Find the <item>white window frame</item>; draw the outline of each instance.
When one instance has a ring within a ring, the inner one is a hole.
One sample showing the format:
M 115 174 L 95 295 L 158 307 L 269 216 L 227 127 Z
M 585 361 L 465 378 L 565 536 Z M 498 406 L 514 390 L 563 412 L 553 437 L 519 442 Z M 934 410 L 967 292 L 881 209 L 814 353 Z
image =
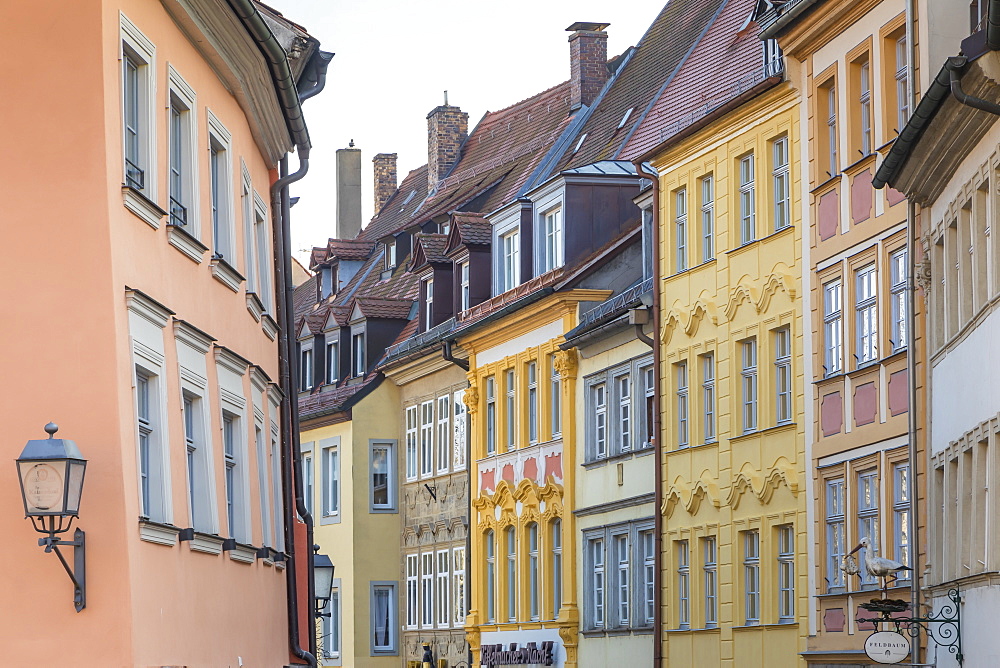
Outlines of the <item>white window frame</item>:
M 602 381 L 591 386 L 591 407 L 593 418 L 593 440 L 594 446 L 593 451 L 595 460 L 608 457 L 607 400 L 607 384 Z
M 795 538 L 793 525 L 789 524 L 777 526 L 778 557 L 778 622 L 787 624 L 794 623 L 795 619 Z
M 774 215 L 774 222 L 773 231 L 777 232 L 791 226 L 791 219 L 789 141 L 787 135 L 772 141 L 772 175 Z
M 538 430 L 539 423 L 538 408 L 538 401 L 537 364 L 534 360 L 526 364 L 527 394 L 527 405 L 528 435 L 529 443 L 534 444 L 538 443 L 539 439 Z
M 263 422 L 263 414 L 259 406 L 255 402 L 254 411 L 254 444 L 257 467 L 258 481 L 258 505 L 261 522 L 261 546 L 272 546 L 272 527 L 273 519 L 271 515 L 271 505 L 268 495 L 271 489 L 270 472 L 267 458 L 266 441 Z
M 339 380 L 340 370 L 339 347 L 339 339 L 326 342 L 326 380 L 328 384 L 336 384 Z
M 243 544 L 249 544 L 251 539 L 248 524 L 248 509 L 245 502 L 248 494 L 246 479 L 246 436 L 244 428 L 245 418 L 242 411 L 236 412 L 224 406 L 221 418 L 224 468 L 224 472 L 228 536 Z
M 775 330 L 773 338 L 774 348 L 776 419 L 776 425 L 791 424 L 793 417 L 793 407 L 791 355 L 791 335 L 790 328 L 786 326 Z
M 739 175 L 740 236 L 741 246 L 756 241 L 755 209 L 755 191 L 754 154 L 750 153 L 740 158 L 738 163 Z
M 437 407 L 436 464 L 436 470 L 439 475 L 448 473 L 451 447 L 451 399 L 450 395 L 444 395 L 437 398 Z
M 160 369 L 138 363 L 134 371 L 137 435 L 137 474 L 139 485 L 140 516 L 156 522 L 168 522 L 171 517 L 169 480 L 165 460 L 164 436 L 165 426 L 163 396 L 160 386 L 162 375 L 156 372 Z M 144 379 L 146 390 L 145 402 L 140 391 Z
M 906 349 L 907 345 L 907 297 L 906 290 L 908 269 L 906 247 L 889 254 L 890 274 L 890 297 L 891 307 L 890 342 L 893 353 Z
M 172 65 L 168 63 L 168 170 L 168 220 L 170 224 L 183 226 L 184 231 L 196 239 L 200 239 L 200 220 L 198 202 L 198 163 L 196 159 L 198 146 L 196 114 L 197 105 L 195 91 L 180 75 Z M 183 215 L 175 209 L 175 203 L 184 208 Z
M 486 619 L 488 623 L 495 623 L 497 619 L 496 610 L 497 580 L 496 557 L 496 532 L 492 530 L 488 530 L 484 533 L 486 572 L 485 584 L 486 594 Z
M 430 329 L 433 325 L 434 281 L 433 277 L 429 277 L 421 280 L 424 299 L 423 307 L 424 319 L 424 331 Z
M 406 629 L 419 629 L 420 602 L 419 591 L 419 566 L 420 554 L 413 553 L 405 555 L 406 608 Z
M 562 420 L 561 411 L 561 377 L 555 363 L 556 358 L 555 353 L 549 354 L 550 385 L 549 389 L 550 399 L 549 403 L 551 436 L 554 439 L 561 435 L 561 424 Z
M 590 627 L 594 629 L 605 629 L 607 625 L 606 590 L 607 586 L 605 564 L 605 542 L 603 536 L 588 539 L 588 549 L 590 556 L 591 575 L 590 602 L 589 618 L 591 623 Z
M 680 188 L 674 192 L 674 223 L 675 233 L 674 237 L 675 245 L 675 272 L 680 272 L 688 269 L 687 260 L 687 220 L 688 216 L 687 197 L 687 188 Z
M 305 392 L 311 391 L 315 385 L 315 366 L 314 337 L 310 337 L 300 340 L 300 362 L 299 371 L 300 375 L 299 392 Z
M 246 280 L 246 289 L 247 293 L 257 294 L 256 283 L 257 279 L 256 256 L 254 249 L 254 213 L 252 180 L 245 163 L 241 156 L 239 163 L 241 176 L 240 185 L 240 210 L 243 226 L 244 263 L 243 267 Z
M 370 586 L 370 626 L 371 656 L 398 655 L 397 591 L 397 583 L 393 581 L 371 581 Z M 384 593 L 387 600 L 387 605 L 385 610 L 386 618 L 382 620 L 377 620 L 376 615 L 381 615 L 381 611 L 376 608 L 376 597 Z M 384 624 L 385 635 L 380 637 L 378 633 L 378 625 L 380 621 Z
M 529 619 L 536 622 L 540 617 L 540 598 L 539 594 L 540 578 L 539 545 L 539 528 L 537 522 L 532 522 L 526 527 L 527 545 L 527 566 L 529 610 Z
M 499 244 L 498 291 L 499 295 L 520 285 L 520 230 L 517 227 L 500 235 Z
M 880 517 L 879 488 L 878 480 L 879 473 L 877 468 L 859 471 L 856 478 L 857 484 L 856 510 L 857 516 L 857 537 L 858 541 L 865 537 L 869 537 L 870 545 L 857 553 L 859 561 L 867 558 L 867 551 L 871 550 L 876 556 L 879 551 L 880 539 Z M 859 575 L 862 590 L 878 586 L 878 578 L 868 573 L 866 568 L 862 568 Z
M 340 578 L 334 578 L 330 598 L 327 602 L 323 612 L 326 616 L 322 617 L 322 652 L 323 658 L 336 660 L 340 658 L 341 654 L 342 631 L 343 627 L 342 621 L 343 619 L 340 592 L 342 587 Z
M 396 255 L 397 251 L 397 243 L 395 239 L 385 242 L 385 263 L 384 270 L 390 270 L 396 267 L 397 259 Z
M 910 541 L 910 467 L 908 462 L 902 462 L 893 465 L 893 550 L 892 559 L 909 566 L 911 560 Z M 912 578 L 911 571 L 900 571 L 896 573 L 897 580 L 908 581 Z
M 741 383 L 743 414 L 743 419 L 742 423 L 743 433 L 750 433 L 758 429 L 758 411 L 757 352 L 756 338 L 750 338 L 739 342 L 742 362 Z
M 405 475 L 407 481 L 417 480 L 418 476 L 419 462 L 418 435 L 419 405 L 412 405 L 405 408 L 404 415 L 405 443 L 405 462 L 406 466 Z
M 562 209 L 559 205 L 540 214 L 539 219 L 540 224 L 539 245 L 540 250 L 538 267 L 540 275 L 562 266 L 564 261 Z
M 714 234 L 714 176 L 710 174 L 701 178 L 701 189 L 702 197 L 701 208 L 702 262 L 707 262 L 714 258 L 715 253 Z
M 464 402 L 465 390 L 457 390 L 452 395 L 453 406 L 452 415 L 452 427 L 453 431 L 452 438 L 452 469 L 457 472 L 465 470 L 468 456 L 467 452 L 468 446 L 468 431 L 467 408 Z
M 210 205 L 212 228 L 211 245 L 214 258 L 220 258 L 235 269 L 236 267 L 233 221 L 233 192 L 232 139 L 231 134 L 213 113 L 209 109 L 207 113 L 208 125 L 208 144 L 210 172 Z
M 435 557 L 436 570 L 435 581 L 435 604 L 436 626 L 440 629 L 449 628 L 451 621 L 451 611 L 449 593 L 450 565 L 450 549 L 437 550 Z
M 432 629 L 435 625 L 435 552 L 421 552 L 420 557 L 421 568 L 420 573 L 420 628 L 425 629 Z
M 427 400 L 420 403 L 420 478 L 428 478 L 434 476 L 434 432 L 435 428 L 434 417 L 434 400 Z
M 552 579 L 550 593 L 552 598 L 551 602 L 552 618 L 557 619 L 561 610 L 562 602 L 562 548 L 561 519 L 557 518 L 550 523 L 549 527 L 551 543 L 552 563 Z
M 506 400 L 505 407 L 506 439 L 507 451 L 513 451 L 517 446 L 518 437 L 517 404 L 517 375 L 515 369 L 511 368 L 505 371 L 505 388 Z
M 397 513 L 397 502 L 395 452 L 397 444 L 395 440 L 379 440 L 371 439 L 369 443 L 369 471 L 368 480 L 369 512 L 374 513 Z M 380 451 L 385 451 L 386 465 L 386 502 L 376 502 L 375 495 L 376 488 L 375 477 L 375 466 L 376 454 Z
M 618 440 L 617 451 L 622 453 L 631 451 L 633 447 L 633 435 L 632 404 L 631 377 L 629 373 L 614 375 L 613 379 L 617 408 L 616 412 L 617 432 Z
M 122 114 L 122 128 L 123 184 L 141 193 L 152 202 L 156 201 L 158 184 L 156 150 L 156 75 L 155 46 L 125 15 L 120 13 L 120 38 L 119 55 L 123 80 L 121 88 Z M 128 178 L 128 169 L 125 159 L 129 157 L 127 117 L 126 82 L 126 58 L 132 61 L 136 68 L 136 84 L 137 88 L 135 116 L 135 147 L 131 157 L 139 161 L 132 163 L 143 172 L 140 187 Z
M 206 436 L 208 430 L 205 391 L 205 387 L 196 387 L 184 381 L 182 391 L 182 409 L 185 433 L 186 457 L 186 471 L 190 527 L 202 533 L 213 533 L 217 532 L 216 519 L 217 512 L 212 493 L 212 448 Z M 191 404 L 190 426 L 187 410 L 189 400 Z M 184 374 L 185 377 L 193 377 L 193 374 Z
M 676 555 L 677 599 L 678 606 L 677 611 L 678 629 L 690 629 L 690 553 L 688 540 L 676 540 L 674 544 Z
M 281 473 L 280 430 L 278 419 L 280 408 L 280 402 L 271 392 L 269 387 L 269 416 L 271 420 L 270 437 L 270 448 L 269 452 L 271 477 L 271 491 L 273 526 L 273 534 L 270 546 L 278 552 L 283 552 L 285 547 L 284 534 L 284 521 L 283 516 L 285 500 L 283 496 L 283 487 Z
M 614 594 L 615 607 L 614 614 L 616 628 L 626 628 L 631 624 L 632 549 L 629 530 L 611 533 L 611 543 L 613 552 L 615 569 Z
M 758 530 L 754 529 L 742 532 L 743 554 L 743 585 L 745 604 L 745 626 L 759 625 L 761 621 L 760 576 L 760 535 Z
M 827 593 L 833 593 L 846 590 L 846 577 L 841 568 L 842 559 L 846 553 L 846 516 L 845 505 L 846 493 L 844 476 L 825 480 L 825 518 L 826 552 L 827 562 L 825 571 L 825 579 L 827 583 Z
M 274 299 L 271 287 L 271 259 L 270 230 L 267 204 L 255 190 L 253 196 L 253 239 L 252 248 L 254 255 L 252 260 L 255 266 L 256 278 L 254 286 L 254 290 L 262 305 L 265 313 L 272 313 L 274 308 Z
M 688 365 L 686 361 L 681 361 L 674 364 L 674 375 L 676 384 L 675 397 L 677 436 L 677 448 L 689 446 L 689 429 Z
M 463 628 L 466 622 L 467 610 L 467 587 L 465 562 L 467 549 L 463 546 L 452 548 L 452 584 L 451 588 L 452 598 L 453 624 L 454 628 Z
M 486 456 L 494 456 L 497 452 L 497 417 L 496 394 L 496 377 L 491 375 L 485 379 L 486 391 L 486 422 L 485 426 L 486 432 Z
M 700 356 L 702 375 L 702 404 L 703 414 L 702 435 L 705 443 L 711 443 L 717 441 L 716 418 L 716 380 L 714 352 L 709 352 Z
M 507 566 L 506 575 L 506 590 L 507 618 L 508 622 L 517 621 L 518 615 L 517 605 L 518 601 L 518 575 L 517 552 L 517 529 L 513 526 L 508 526 L 505 530 L 506 562 Z
M 352 332 L 352 369 L 354 377 L 365 377 L 367 368 L 366 365 L 365 334 L 363 330 L 358 332 Z
M 894 75 L 897 100 L 897 133 L 902 131 L 909 119 L 909 80 L 908 71 L 909 55 L 905 33 L 895 41 L 896 67 Z
M 843 319 L 842 315 L 843 301 L 843 284 L 839 278 L 823 284 L 824 303 L 824 369 L 826 377 L 837 374 L 843 370 Z
M 460 311 L 468 310 L 471 306 L 470 269 L 470 261 L 467 260 L 459 263 L 460 295 Z
M 300 465 L 303 482 L 304 505 L 306 509 L 312 516 L 314 507 L 314 486 L 315 474 L 312 450 L 312 443 L 309 444 L 302 444 L 303 448 L 309 445 L 309 450 L 302 453 Z
M 871 94 L 872 79 L 871 74 L 871 60 L 867 54 L 859 65 L 859 90 L 860 124 L 861 135 L 860 150 L 864 156 L 871 154 L 873 147 L 873 126 Z
M 837 105 L 837 97 L 836 84 L 831 80 L 828 85 L 823 86 L 825 89 L 827 97 L 827 146 L 829 162 L 829 169 L 828 174 L 831 179 L 840 173 L 838 159 Z
M 320 442 L 323 471 L 322 475 L 323 493 L 323 518 L 339 517 L 341 492 L 340 475 L 339 440 L 332 440 L 328 446 Z
M 718 624 L 718 561 L 717 540 L 715 536 L 709 536 L 702 539 L 704 607 L 705 628 L 715 628 Z
M 655 393 L 655 373 L 653 365 L 647 365 L 639 367 L 639 373 L 643 381 L 643 407 L 642 418 L 644 425 L 644 437 L 640 447 L 644 448 L 648 448 L 652 447 L 655 436 L 653 432 L 653 422 L 652 417 L 654 410 L 656 396 Z
M 641 529 L 638 534 L 642 551 L 641 555 L 643 571 L 641 586 L 642 590 L 641 610 L 644 627 L 653 625 L 656 601 L 655 591 L 655 572 L 656 568 L 655 551 L 655 538 L 653 529 Z
M 879 328 L 877 271 L 875 262 L 855 271 L 855 293 L 856 333 L 855 337 L 856 349 L 855 357 L 857 369 L 878 361 L 878 342 Z

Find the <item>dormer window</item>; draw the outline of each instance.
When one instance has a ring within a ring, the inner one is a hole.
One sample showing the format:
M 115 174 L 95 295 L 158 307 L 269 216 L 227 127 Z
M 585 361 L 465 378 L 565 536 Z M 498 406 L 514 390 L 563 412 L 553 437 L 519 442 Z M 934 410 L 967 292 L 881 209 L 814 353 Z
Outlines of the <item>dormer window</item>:
M 385 269 L 391 269 L 395 267 L 397 262 L 397 255 L 396 240 L 386 242 L 385 247 Z
M 312 345 L 312 340 L 307 343 L 303 342 L 301 346 L 300 361 L 300 391 L 304 392 L 312 389 L 314 382 L 314 361 Z
M 519 230 L 515 229 L 500 237 L 501 263 L 499 277 L 499 293 L 506 292 L 520 284 L 520 260 L 519 255 L 520 245 Z
M 440 224 L 440 233 L 445 235 L 449 234 L 450 230 L 450 223 L 451 222 L 447 221 Z
M 338 350 L 339 346 L 337 342 L 329 342 L 326 347 L 326 359 L 327 371 L 326 375 L 327 383 L 334 384 L 339 380 L 339 352 Z
M 563 265 L 563 241 L 561 208 L 554 208 L 543 214 L 541 224 L 541 242 L 540 273 L 545 273 Z
M 423 289 L 424 301 L 423 305 L 424 319 L 424 331 L 429 329 L 434 325 L 433 316 L 434 286 L 434 282 L 433 278 L 427 278 L 422 281 L 423 285 Z
M 359 377 L 364 376 L 366 368 L 365 359 L 364 333 L 360 332 L 352 335 L 352 347 L 353 375 Z
M 459 264 L 460 290 L 460 311 L 468 310 L 471 306 L 470 279 L 470 261 L 464 261 Z
M 321 285 L 320 288 L 320 299 L 326 299 L 333 295 L 335 291 L 334 286 L 334 271 L 332 267 L 328 266 L 321 267 L 320 278 Z

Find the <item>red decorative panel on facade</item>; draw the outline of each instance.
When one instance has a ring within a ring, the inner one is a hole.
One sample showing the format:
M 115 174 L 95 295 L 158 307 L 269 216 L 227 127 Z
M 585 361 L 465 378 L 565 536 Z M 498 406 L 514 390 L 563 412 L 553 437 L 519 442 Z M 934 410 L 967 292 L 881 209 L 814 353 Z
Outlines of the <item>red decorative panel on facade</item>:
M 561 454 L 545 455 L 545 466 L 546 476 L 552 475 L 557 481 L 562 481 L 563 477 L 561 458 Z
M 870 168 L 858 174 L 853 178 L 851 186 L 851 206 L 852 220 L 854 224 L 860 223 L 870 218 L 872 214 L 873 191 L 872 184 L 873 175 Z
M 495 470 L 481 471 L 481 479 L 480 490 L 487 492 L 493 492 L 495 489 Z
M 502 466 L 502 471 L 501 475 L 502 479 L 512 484 L 513 484 L 515 479 L 514 468 L 512 464 L 506 464 Z
M 891 187 L 887 186 L 885 189 L 886 193 L 886 197 L 889 204 L 893 206 L 905 200 L 905 195 L 899 191 Z
M 888 405 L 890 414 L 894 416 L 908 412 L 909 391 L 908 393 L 908 371 L 904 369 L 890 375 L 888 383 Z
M 836 235 L 839 224 L 839 202 L 837 190 L 833 190 L 820 197 L 818 208 L 818 226 L 819 236 L 821 240 L 826 240 Z
M 820 410 L 821 416 L 821 427 L 823 436 L 831 436 L 840 433 L 843 425 L 843 403 L 840 391 L 838 391 L 827 394 L 822 397 Z
M 846 621 L 846 617 L 842 608 L 830 608 L 825 611 L 823 618 L 824 630 L 827 632 L 843 632 Z
M 538 468 L 537 459 L 533 458 L 529 458 L 524 461 L 523 470 L 523 477 L 530 480 L 537 481 L 538 473 Z
M 877 414 L 878 406 L 876 387 L 874 381 L 860 385 L 854 390 L 854 401 L 853 408 L 855 425 L 858 426 L 866 425 L 875 422 Z

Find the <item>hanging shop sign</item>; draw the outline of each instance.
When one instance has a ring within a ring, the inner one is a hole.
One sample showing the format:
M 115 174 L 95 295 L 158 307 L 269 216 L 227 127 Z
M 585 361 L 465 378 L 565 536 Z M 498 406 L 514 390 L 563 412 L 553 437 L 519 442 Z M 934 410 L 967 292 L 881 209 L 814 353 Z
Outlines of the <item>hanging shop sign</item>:
M 900 662 L 908 656 L 910 649 L 909 640 L 902 634 L 890 631 L 882 631 L 871 634 L 865 641 L 865 651 L 868 657 L 883 664 L 892 664 Z
M 554 642 L 550 641 L 541 642 L 540 648 L 536 642 L 530 642 L 520 648 L 517 643 L 510 643 L 506 650 L 502 644 L 481 645 L 480 651 L 482 668 L 491 668 L 495 666 L 553 666 L 555 662 Z

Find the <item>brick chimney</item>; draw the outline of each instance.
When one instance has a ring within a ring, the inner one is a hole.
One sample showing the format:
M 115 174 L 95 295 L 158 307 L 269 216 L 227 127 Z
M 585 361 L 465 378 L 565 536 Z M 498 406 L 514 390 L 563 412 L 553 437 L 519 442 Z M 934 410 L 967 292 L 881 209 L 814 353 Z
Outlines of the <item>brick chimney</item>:
M 427 115 L 428 129 L 428 192 L 434 190 L 439 182 L 459 159 L 459 148 L 468 135 L 468 115 L 456 106 L 449 106 L 447 100 L 447 92 L 445 92 L 445 104 L 434 109 Z
M 362 220 L 361 199 L 361 150 L 354 147 L 353 139 L 348 148 L 336 150 L 336 194 L 337 198 L 336 237 L 342 239 L 353 239 L 360 233 Z
M 592 105 L 608 79 L 607 58 L 607 34 L 604 30 L 611 24 L 601 23 L 576 22 L 565 30 L 572 32 L 569 38 L 571 65 L 571 110 Z
M 397 153 L 379 153 L 373 159 L 374 185 L 374 215 L 378 215 L 384 205 L 397 189 Z

